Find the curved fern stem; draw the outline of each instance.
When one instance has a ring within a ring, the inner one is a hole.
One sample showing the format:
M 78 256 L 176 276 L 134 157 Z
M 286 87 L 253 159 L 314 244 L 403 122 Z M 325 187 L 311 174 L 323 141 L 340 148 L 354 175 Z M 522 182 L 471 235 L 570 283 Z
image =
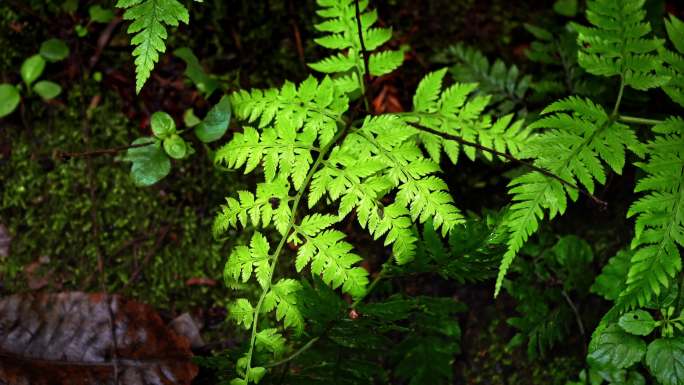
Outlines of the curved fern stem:
M 626 123 L 630 123 L 648 125 L 656 125 L 661 124 L 664 122 L 660 120 L 651 119 L 636 117 L 620 115 L 618 118 L 619 121 Z
M 531 163 L 514 157 L 509 154 L 498 151 L 464 139 L 458 136 L 438 131 L 417 123 L 409 122 L 408 124 L 420 130 L 440 136 L 447 139 L 453 140 L 464 146 L 469 146 L 477 149 L 481 151 L 488 152 L 524 166 L 532 170 L 540 173 L 549 178 L 554 179 L 586 196 L 601 207 L 607 207 L 607 203 L 594 195 L 588 191 L 581 188 L 576 184 L 569 182 L 550 171 L 540 167 L 538 167 Z
M 624 75 L 623 73 L 620 77 L 620 83 L 618 95 L 612 112 L 610 117 L 617 117 L 617 116 L 622 99 L 624 91 L 625 85 Z
M 291 211 L 292 212 L 290 220 L 276 249 L 271 257 L 269 279 L 264 287 L 254 310 L 254 315 L 251 334 L 249 350 L 247 354 L 247 364 L 245 370 L 244 379 L 248 384 L 252 360 L 258 329 L 258 319 L 264 300 L 270 289 L 274 272 L 278 261 L 278 258 L 287 240 L 289 233 L 295 225 L 296 215 L 302 198 L 315 172 L 322 163 L 324 158 L 332 147 L 342 136 L 346 130 L 348 126 L 342 126 L 343 128 L 334 136 L 332 140 L 321 149 L 315 162 L 308 172 L 302 185 L 295 196 Z
M 366 110 L 368 110 L 370 106 L 369 97 L 366 93 L 367 92 L 366 88 L 370 83 L 370 74 L 368 52 L 367 52 L 363 36 L 363 30 L 361 20 L 361 14 L 360 9 L 359 0 L 355 0 L 355 15 L 357 26 L 361 51 L 364 67 L 364 73 L 359 75 L 359 80 Z

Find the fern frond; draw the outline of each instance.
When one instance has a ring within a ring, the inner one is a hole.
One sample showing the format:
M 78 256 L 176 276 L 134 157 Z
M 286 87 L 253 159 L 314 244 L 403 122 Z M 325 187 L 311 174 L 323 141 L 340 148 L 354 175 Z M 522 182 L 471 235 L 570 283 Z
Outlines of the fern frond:
M 353 70 L 357 80 L 355 84 L 348 83 L 347 92 L 353 92 L 361 87 L 359 80 L 363 78 L 365 69 L 356 16 L 355 0 L 318 0 L 318 4 L 322 7 L 317 13 L 326 20 L 315 25 L 315 29 L 326 34 L 313 40 L 318 44 L 326 48 L 336 50 L 343 50 L 344 52 L 332 55 L 317 62 L 309 64 L 311 68 L 317 71 L 330 74 L 347 72 Z M 368 9 L 368 1 L 360 1 L 359 8 L 361 13 L 360 22 L 365 48 L 370 52 L 381 46 L 391 39 L 392 33 L 391 29 L 373 27 L 377 20 L 377 11 Z M 402 65 L 404 55 L 402 51 L 382 51 L 369 54 L 369 72 L 374 76 L 380 76 L 390 72 Z
M 261 225 L 264 229 L 273 221 L 279 232 L 283 233 L 292 213 L 288 205 L 290 185 L 285 179 L 279 179 L 269 183 L 261 183 L 257 185 L 256 196 L 248 191 L 238 191 L 238 198 L 228 197 L 226 204 L 222 206 L 214 221 L 213 228 L 214 235 L 218 236 L 232 227 L 237 228 L 238 223 L 245 227 L 251 222 L 253 226 Z M 278 203 L 277 207 L 273 209 L 273 203 Z
M 490 95 L 473 95 L 478 86 L 474 83 L 457 83 L 443 90 L 441 85 L 447 70 L 443 69 L 426 75 L 420 83 L 413 99 L 414 111 L 400 115 L 404 120 L 411 123 L 417 123 L 428 128 L 453 136 L 457 136 L 468 142 L 476 143 L 503 153 L 507 152 L 516 156 L 530 135 L 530 128 L 524 128 L 522 119 L 514 122 L 512 113 L 501 117 L 493 125 L 491 116 L 482 113 L 491 101 Z M 418 138 L 434 162 L 440 163 L 442 150 L 446 153 L 452 163 L 456 164 L 462 146 L 457 142 L 432 133 L 423 131 L 419 133 Z M 473 146 L 464 146 L 463 151 L 470 160 L 475 160 L 476 150 Z M 491 153 L 483 152 L 483 156 L 489 160 L 493 159 Z
M 134 35 L 130 43 L 136 47 L 133 51 L 136 69 L 136 92 L 139 93 L 159 58 L 159 54 L 165 52 L 166 48 L 164 41 L 167 37 L 166 26 L 178 26 L 180 22 L 189 23 L 189 14 L 186 8 L 177 0 L 118 0 L 116 7 L 127 9 L 122 17 L 126 20 L 133 20 L 127 31 L 130 34 Z
M 661 66 L 661 60 L 653 53 L 664 44 L 664 40 L 645 37 L 652 31 L 649 23 L 644 21 L 647 12 L 643 9 L 644 0 L 594 0 L 588 2 L 586 14 L 588 21 L 594 26 L 590 27 L 574 24 L 573 27 L 579 32 L 578 39 L 580 49 L 578 56 L 578 63 L 591 74 L 603 76 L 621 76 L 627 86 L 640 90 L 644 90 L 665 84 L 669 79 L 664 76 L 657 75 L 654 71 Z
M 293 328 L 296 333 L 302 333 L 304 326 L 304 320 L 297 303 L 298 296 L 297 294 L 302 288 L 301 282 L 291 279 L 282 279 L 271 286 L 269 291 L 264 297 L 263 304 L 261 310 L 264 314 L 276 310 L 276 319 L 283 322 L 284 326 Z
M 310 263 L 312 274 L 321 275 L 323 281 L 333 288 L 342 287 L 342 291 L 348 293 L 355 298 L 361 297 L 365 292 L 368 281 L 368 273 L 364 268 L 352 266 L 362 260 L 358 255 L 351 253 L 352 245 L 341 240 L 346 236 L 342 232 L 335 230 L 324 230 L 312 236 L 305 236 L 306 241 L 298 250 L 295 264 L 298 272 Z
M 337 83 L 328 77 L 319 82 L 311 76 L 297 86 L 288 81 L 279 89 L 241 91 L 231 94 L 230 99 L 236 118 L 252 123 L 257 123 L 258 129 L 263 129 L 272 125 L 275 120 L 275 128 L 281 127 L 296 131 L 309 132 L 316 137 L 321 145 L 325 145 L 333 136 L 337 129 L 337 123 L 341 116 L 348 108 L 349 101 L 345 93 L 337 88 Z
M 635 251 L 631 259 L 626 288 L 621 294 L 618 303 L 626 307 L 645 306 L 652 298 L 671 285 L 671 281 L 682 268 L 682 264 L 678 246 L 684 246 L 684 120 L 680 118 L 671 118 L 652 128 L 657 136 L 649 145 L 649 161 L 637 165 L 648 174 L 637 183 L 635 192 L 649 192 L 646 196 L 633 203 L 627 216 L 636 216 L 635 233 L 632 245 Z
M 491 96 L 491 103 L 502 113 L 509 113 L 517 106 L 521 104 L 531 84 L 531 75 L 522 75 L 516 65 L 507 66 L 500 58 L 492 63 L 477 49 L 460 44 L 448 47 L 443 54 L 445 62 L 454 63 L 448 70 L 456 82 L 478 82 L 477 93 Z
M 570 97 L 551 104 L 543 112 L 545 116 L 530 125 L 530 129 L 545 128 L 545 132 L 529 140 L 525 148 L 519 155 L 523 158 L 534 158 L 534 165 L 560 177 L 570 185 L 583 186 L 589 193 L 593 193 L 596 182 L 603 184 L 607 178 L 603 162 L 619 175 L 624 165 L 626 148 L 642 157 L 645 149 L 628 126 L 611 120 L 603 108 L 589 100 L 576 97 Z M 514 202 L 509 209 L 509 215 L 506 224 L 510 230 L 508 248 L 502 260 L 495 291 L 499 291 L 507 270 L 517 254 L 529 237 L 537 230 L 547 211 L 549 219 L 564 213 L 567 207 L 567 196 L 574 202 L 578 197 L 578 190 L 562 183 L 537 171 L 533 171 L 512 180 L 509 185 Z
M 661 58 L 665 64 L 660 70 L 659 74 L 669 77 L 670 81 L 662 87 L 666 94 L 675 102 L 684 107 L 684 42 L 684 22 L 670 14 L 670 19 L 665 21 L 665 25 L 669 38 L 677 52 L 671 51 L 663 47 L 659 53 Z
M 235 284 L 241 280 L 244 284 L 250 279 L 253 271 L 255 272 L 256 278 L 261 287 L 265 289 L 270 280 L 270 265 L 269 244 L 265 237 L 258 232 L 254 232 L 249 247 L 241 245 L 235 247 L 226 264 L 224 270 L 224 280 L 228 286 L 235 287 Z

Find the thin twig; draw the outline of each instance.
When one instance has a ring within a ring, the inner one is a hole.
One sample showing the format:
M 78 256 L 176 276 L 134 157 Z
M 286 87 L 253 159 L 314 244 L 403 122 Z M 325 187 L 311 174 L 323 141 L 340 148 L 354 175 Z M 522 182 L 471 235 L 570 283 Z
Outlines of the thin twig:
M 81 157 L 89 158 L 90 157 L 104 155 L 113 155 L 117 154 L 122 151 L 134 148 L 145 147 L 154 143 L 142 143 L 140 144 L 135 144 L 117 147 L 113 148 L 99 149 L 81 152 L 66 152 L 59 150 L 54 150 L 54 157 L 60 159 L 65 159 Z
M 412 122 L 408 122 L 408 124 L 420 130 L 428 132 L 457 142 L 463 145 L 472 147 L 482 151 L 490 153 L 501 157 L 524 166 L 540 173 L 547 177 L 557 180 L 563 184 L 576 190 L 589 198 L 604 209 L 607 207 L 608 203 L 600 199 L 589 192 L 572 183 L 567 181 L 551 172 L 545 169 L 538 167 L 533 164 L 514 157 L 510 155 L 481 145 L 477 143 L 468 141 L 460 137 L 435 130 L 417 123 Z

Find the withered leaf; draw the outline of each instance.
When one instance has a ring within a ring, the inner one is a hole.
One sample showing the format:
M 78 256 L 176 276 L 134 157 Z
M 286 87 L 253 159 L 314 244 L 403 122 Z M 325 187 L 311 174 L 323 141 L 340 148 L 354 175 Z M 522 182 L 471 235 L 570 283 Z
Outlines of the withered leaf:
M 187 338 L 178 336 L 166 326 L 150 306 L 115 295 L 89 294 L 78 292 L 13 295 L 0 299 L 0 385 L 87 385 L 102 384 L 151 385 L 190 384 L 198 369 L 190 360 L 192 356 Z

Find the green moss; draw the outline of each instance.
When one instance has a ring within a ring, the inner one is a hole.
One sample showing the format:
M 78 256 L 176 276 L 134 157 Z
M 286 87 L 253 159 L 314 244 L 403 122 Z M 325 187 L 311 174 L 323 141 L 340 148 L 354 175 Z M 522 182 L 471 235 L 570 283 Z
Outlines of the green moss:
M 75 107 L 62 108 L 46 107 L 41 102 L 29 103 L 26 119 L 33 125 L 29 128 L 11 124 L 0 136 L 11 140 L 8 157 L 1 158 L 0 178 L 3 186 L 0 196 L 0 221 L 7 225 L 13 238 L 9 258 L 0 265 L 0 280 L 4 281 L 5 289 L 14 292 L 29 289 L 29 280 L 24 271 L 29 264 L 38 260 L 49 261 L 41 266 L 36 275 L 44 274 L 52 290 L 100 290 L 100 276 L 98 272 L 98 256 L 103 255 L 108 290 L 139 298 L 161 308 L 182 307 L 223 301 L 227 297 L 220 280 L 215 287 L 190 285 L 185 282 L 191 278 L 217 278 L 221 275 L 227 244 L 214 242 L 210 229 L 214 211 L 236 184 L 226 173 L 213 175 L 212 167 L 202 150 L 188 160 L 175 162 L 171 177 L 150 188 L 137 188 L 129 176 L 130 165 L 121 161 L 119 156 L 91 157 L 92 177 L 91 182 L 86 158 L 80 157 L 63 160 L 53 156 L 54 151 L 79 152 L 87 148 L 81 108 Z M 90 123 L 91 148 L 109 148 L 128 145 L 132 137 L 140 135 L 133 122 L 127 121 L 113 97 L 106 95 L 101 105 L 92 111 Z M 80 106 L 80 89 L 74 88 L 70 93 L 66 106 Z M 89 89 L 85 94 L 92 95 L 97 89 Z

